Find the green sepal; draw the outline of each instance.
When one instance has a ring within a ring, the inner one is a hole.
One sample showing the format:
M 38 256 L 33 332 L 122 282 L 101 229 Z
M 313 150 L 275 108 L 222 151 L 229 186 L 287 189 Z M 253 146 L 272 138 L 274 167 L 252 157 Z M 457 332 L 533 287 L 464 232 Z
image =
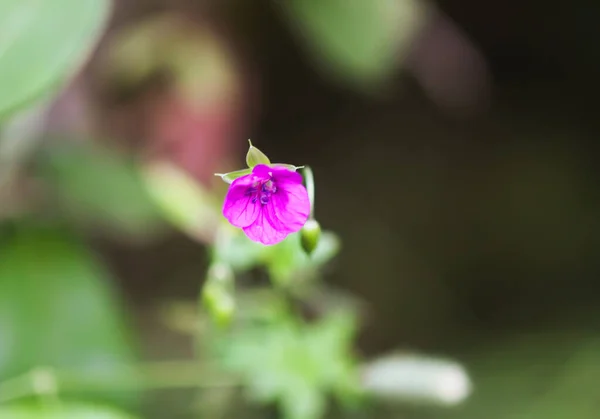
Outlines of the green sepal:
M 269 165 L 272 167 L 273 167 L 277 166 L 286 168 L 293 171 L 297 171 L 298 169 L 302 169 L 305 167 L 303 166 L 297 166 L 289 164 L 278 163 L 274 163 Z
M 261 151 L 257 148 L 253 146 L 250 140 L 248 140 L 249 144 L 249 148 L 246 157 L 246 162 L 249 168 L 252 168 L 256 166 L 261 164 L 270 165 L 271 163 L 268 157 Z
M 222 180 L 229 184 L 230 184 L 236 179 L 243 176 L 250 174 L 252 170 L 250 169 L 241 169 L 243 170 L 239 170 L 223 174 L 217 173 L 214 175 L 221 177 Z

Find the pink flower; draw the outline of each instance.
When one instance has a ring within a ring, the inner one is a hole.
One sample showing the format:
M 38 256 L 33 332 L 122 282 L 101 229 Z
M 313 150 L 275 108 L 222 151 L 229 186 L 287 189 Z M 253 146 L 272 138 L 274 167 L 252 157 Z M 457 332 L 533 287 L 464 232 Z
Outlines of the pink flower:
M 240 177 L 233 181 L 225 198 L 223 209 L 223 215 L 233 226 L 243 229 L 244 233 L 252 240 L 266 245 L 272 245 L 280 242 L 291 233 L 299 231 L 307 221 L 310 211 L 310 204 L 307 189 L 303 186 L 301 175 L 284 167 L 270 166 L 260 164 L 255 166 L 250 174 Z

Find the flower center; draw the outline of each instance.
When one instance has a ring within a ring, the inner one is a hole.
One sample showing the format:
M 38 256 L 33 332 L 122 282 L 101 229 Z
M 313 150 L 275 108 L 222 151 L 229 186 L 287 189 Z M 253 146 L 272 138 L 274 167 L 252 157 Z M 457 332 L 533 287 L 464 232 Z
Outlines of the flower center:
M 255 182 L 252 186 L 247 189 L 246 194 L 247 196 L 251 196 L 251 202 L 255 203 L 260 200 L 261 205 L 265 205 L 269 202 L 272 195 L 277 192 L 277 188 L 271 179 L 264 181 L 259 181 Z

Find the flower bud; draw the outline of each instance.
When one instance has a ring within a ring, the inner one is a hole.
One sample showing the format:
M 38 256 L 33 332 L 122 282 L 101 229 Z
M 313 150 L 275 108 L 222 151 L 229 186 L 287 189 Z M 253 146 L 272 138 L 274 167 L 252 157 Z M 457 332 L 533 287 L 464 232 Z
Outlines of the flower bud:
M 234 273 L 228 265 L 221 263 L 215 263 L 209 267 L 207 278 L 202 291 L 202 300 L 214 322 L 221 326 L 226 326 L 231 322 L 235 310 L 234 287 Z
M 249 168 L 255 167 L 256 165 L 263 164 L 267 165 L 271 164 L 269 158 L 261 151 L 257 148 L 253 146 L 249 139 L 249 148 L 246 157 L 246 162 Z
M 313 219 L 309 219 L 302 228 L 300 233 L 301 237 L 301 244 L 304 251 L 309 255 L 315 250 L 319 242 L 321 235 L 321 229 L 319 223 Z

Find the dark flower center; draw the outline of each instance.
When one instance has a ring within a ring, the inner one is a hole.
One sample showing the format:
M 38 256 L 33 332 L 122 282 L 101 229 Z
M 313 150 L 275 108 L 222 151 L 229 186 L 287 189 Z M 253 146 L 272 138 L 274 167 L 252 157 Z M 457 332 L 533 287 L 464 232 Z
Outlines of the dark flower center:
M 256 182 L 246 190 L 246 195 L 252 197 L 250 202 L 255 203 L 258 201 L 263 205 L 265 205 L 269 202 L 272 195 L 277 192 L 277 188 L 274 183 L 270 178 L 269 180 Z

